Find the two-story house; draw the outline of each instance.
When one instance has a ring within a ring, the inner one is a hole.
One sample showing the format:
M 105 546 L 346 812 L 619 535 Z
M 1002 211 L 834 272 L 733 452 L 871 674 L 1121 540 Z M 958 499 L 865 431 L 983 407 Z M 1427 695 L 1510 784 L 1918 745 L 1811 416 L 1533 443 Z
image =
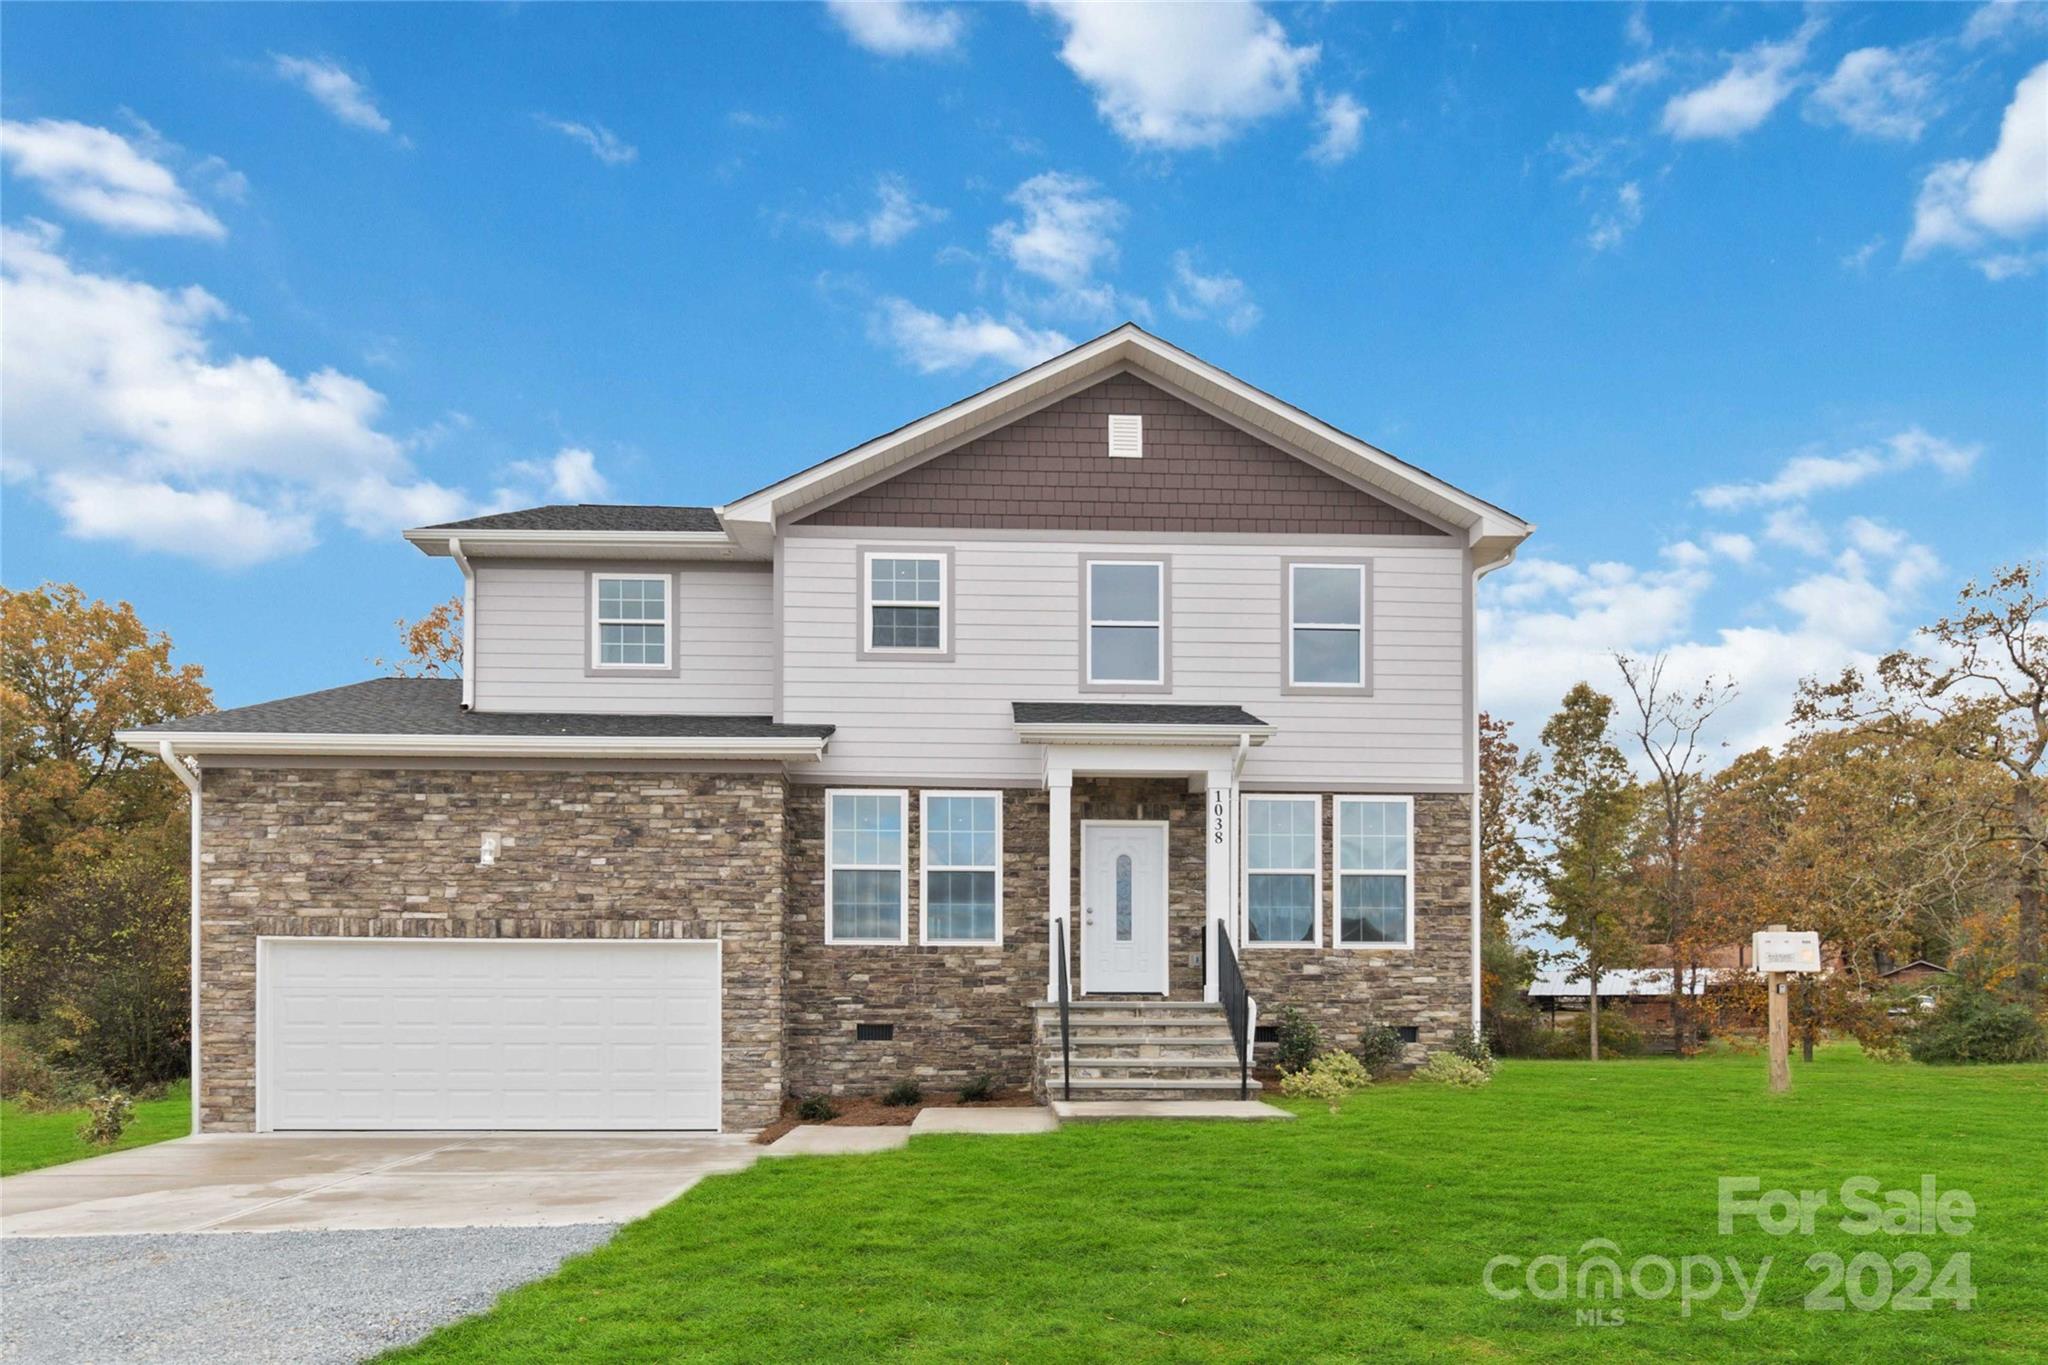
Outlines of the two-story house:
M 982 1074 L 1082 1097 L 1237 1093 L 1248 1010 L 1304 1009 L 1341 1045 L 1370 1021 L 1400 1028 L 1423 1050 L 1476 1017 L 1474 583 L 1527 538 L 1529 524 L 1129 325 L 721 507 L 548 506 L 410 531 L 410 543 L 460 569 L 465 607 L 461 679 L 381 679 L 125 733 L 170 761 L 194 792 L 195 1099 L 203 1129 L 756 1128 L 791 1094 L 876 1092 L 905 1077 L 939 1088 Z

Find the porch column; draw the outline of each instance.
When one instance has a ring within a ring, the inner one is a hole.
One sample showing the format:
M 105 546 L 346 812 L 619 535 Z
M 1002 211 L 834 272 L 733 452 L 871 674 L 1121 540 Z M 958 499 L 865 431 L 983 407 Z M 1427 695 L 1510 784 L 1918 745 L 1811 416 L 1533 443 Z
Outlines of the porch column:
M 1218 963 L 1214 945 L 1215 927 L 1220 921 L 1228 934 L 1235 876 L 1235 793 L 1229 770 L 1213 771 L 1208 775 L 1205 826 L 1206 871 L 1204 938 L 1204 1001 L 1213 1002 L 1219 999 Z
M 1058 1000 L 1060 974 L 1067 966 L 1052 949 L 1063 942 L 1071 955 L 1071 804 L 1072 770 L 1049 769 L 1046 778 L 1049 799 L 1048 900 L 1049 921 L 1048 928 L 1048 1001 Z M 1055 933 L 1055 925 L 1064 932 Z

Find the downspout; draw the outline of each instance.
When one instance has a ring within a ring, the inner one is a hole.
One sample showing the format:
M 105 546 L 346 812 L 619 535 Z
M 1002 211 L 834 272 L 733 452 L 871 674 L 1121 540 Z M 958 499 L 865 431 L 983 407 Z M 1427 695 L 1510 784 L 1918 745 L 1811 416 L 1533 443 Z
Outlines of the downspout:
M 474 702 L 473 654 L 473 637 L 475 610 L 475 577 L 471 563 L 462 550 L 459 537 L 450 536 L 448 543 L 450 554 L 462 572 L 464 580 L 462 613 L 461 709 L 465 712 L 472 710 Z
M 1476 1036 L 1482 1027 L 1482 921 L 1481 854 L 1479 828 L 1481 796 L 1481 767 L 1479 759 L 1476 620 L 1478 582 L 1486 575 L 1511 563 L 1520 547 L 1518 542 L 1497 559 L 1473 566 L 1467 603 L 1466 642 L 1467 671 L 1470 682 L 1468 717 L 1471 770 L 1470 860 L 1472 895 L 1472 969 L 1471 1026 Z
M 198 770 L 177 756 L 170 740 L 159 741 L 159 757 L 184 785 L 189 793 L 190 817 L 188 881 L 190 897 L 189 996 L 190 1025 L 189 1058 L 191 1113 L 191 1134 L 199 1134 L 201 1117 L 200 976 L 201 888 L 200 878 L 202 785 Z

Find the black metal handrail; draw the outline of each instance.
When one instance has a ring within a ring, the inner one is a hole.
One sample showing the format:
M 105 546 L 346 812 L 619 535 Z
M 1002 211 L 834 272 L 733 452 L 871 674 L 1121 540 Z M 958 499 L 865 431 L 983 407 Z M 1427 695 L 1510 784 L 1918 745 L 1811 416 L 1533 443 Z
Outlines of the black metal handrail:
M 1062 1099 L 1071 1101 L 1071 1067 L 1069 954 L 1067 946 L 1065 920 L 1056 918 L 1053 923 L 1054 935 L 1054 949 L 1057 955 L 1058 970 L 1057 974 L 1059 1015 L 1062 1052 Z
M 1240 1099 L 1249 1098 L 1249 1063 L 1251 1052 L 1251 1000 L 1235 953 L 1226 933 L 1224 921 L 1212 920 L 1217 966 L 1218 995 L 1225 1012 L 1240 1065 Z

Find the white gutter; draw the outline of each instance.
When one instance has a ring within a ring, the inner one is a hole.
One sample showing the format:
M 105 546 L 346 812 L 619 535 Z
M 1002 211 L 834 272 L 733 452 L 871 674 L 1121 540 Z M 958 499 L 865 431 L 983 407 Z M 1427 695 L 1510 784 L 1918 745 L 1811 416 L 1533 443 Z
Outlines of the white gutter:
M 200 1000 L 200 957 L 201 889 L 200 877 L 202 788 L 200 774 L 175 754 L 173 743 L 167 739 L 159 741 L 157 752 L 163 762 L 188 789 L 190 817 L 188 881 L 190 897 L 189 1000 L 190 1023 L 189 1062 L 191 1111 L 190 1128 L 195 1135 L 199 1132 L 201 1111 Z
M 1014 725 L 1018 737 L 1025 742 L 1056 744 L 1122 743 L 1143 745 L 1234 744 L 1241 750 L 1252 745 L 1262 745 L 1278 731 L 1274 726 L 1228 728 L 1211 725 L 1037 722 L 1018 722 Z
M 466 541 L 467 553 L 475 557 L 510 556 L 677 559 L 742 558 L 733 538 L 724 531 L 688 532 L 566 530 L 465 530 L 458 533 L 416 527 L 403 533 L 403 538 L 428 555 L 450 555 L 453 540 Z
M 725 737 L 703 736 L 614 737 L 562 735 L 531 736 L 189 732 L 155 733 L 120 731 L 114 738 L 130 747 L 172 743 L 197 754 L 377 757 L 451 757 L 671 759 L 814 761 L 822 757 L 829 742 L 826 737 L 799 736 Z
M 463 552 L 460 538 L 452 536 L 448 539 L 448 550 L 463 575 L 464 584 L 462 598 L 461 709 L 467 713 L 474 705 L 474 658 L 473 641 L 476 606 L 475 575 L 471 563 Z

